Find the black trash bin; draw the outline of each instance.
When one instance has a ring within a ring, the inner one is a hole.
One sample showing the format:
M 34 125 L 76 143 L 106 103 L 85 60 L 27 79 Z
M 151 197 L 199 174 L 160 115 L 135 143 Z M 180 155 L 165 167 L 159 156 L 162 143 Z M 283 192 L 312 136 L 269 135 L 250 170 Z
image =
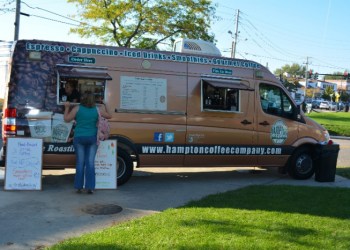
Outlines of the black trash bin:
M 339 149 L 339 145 L 337 144 L 334 144 L 330 145 L 322 145 L 317 151 L 317 156 L 315 162 L 315 180 L 319 182 L 333 182 L 335 181 L 335 177 L 337 161 Z
M 349 103 L 346 103 L 345 108 L 345 112 L 349 112 Z

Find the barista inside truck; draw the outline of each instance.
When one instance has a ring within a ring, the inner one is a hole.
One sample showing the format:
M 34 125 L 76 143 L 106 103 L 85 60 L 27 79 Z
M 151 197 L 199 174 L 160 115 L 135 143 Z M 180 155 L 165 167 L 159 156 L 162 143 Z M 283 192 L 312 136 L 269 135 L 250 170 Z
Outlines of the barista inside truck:
M 79 103 L 80 101 L 80 94 L 76 88 L 77 88 L 78 81 L 70 79 L 65 82 L 64 86 L 65 87 L 60 89 L 59 96 L 60 102 L 66 102 Z

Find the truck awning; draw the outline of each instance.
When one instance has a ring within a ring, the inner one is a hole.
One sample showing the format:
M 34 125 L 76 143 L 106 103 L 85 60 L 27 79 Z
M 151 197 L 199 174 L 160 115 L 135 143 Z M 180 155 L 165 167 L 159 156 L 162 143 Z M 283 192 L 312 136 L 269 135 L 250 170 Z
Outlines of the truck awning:
M 62 77 L 76 78 L 91 79 L 97 79 L 108 80 L 112 80 L 112 78 L 109 74 L 102 70 L 96 69 L 88 69 L 69 67 L 58 67 L 57 71 L 61 78 Z
M 251 88 L 240 81 L 232 80 L 216 79 L 202 78 L 201 80 L 212 86 L 216 88 L 232 88 L 241 90 L 254 91 L 254 90 L 255 89 Z

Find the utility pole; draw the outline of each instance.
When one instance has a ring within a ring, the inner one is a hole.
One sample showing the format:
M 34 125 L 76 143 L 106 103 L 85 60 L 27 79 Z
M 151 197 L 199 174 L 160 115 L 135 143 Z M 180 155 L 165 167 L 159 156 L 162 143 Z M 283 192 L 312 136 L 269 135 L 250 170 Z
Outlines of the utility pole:
M 305 88 L 307 88 L 308 84 L 308 68 L 309 60 L 308 62 L 309 58 L 310 57 L 305 58 L 308 60 L 306 60 L 306 64 L 305 79 Z
M 16 14 L 15 21 L 14 26 L 15 24 L 15 30 L 14 39 L 15 41 L 18 40 L 19 36 L 20 18 L 20 10 L 21 2 L 20 0 L 16 0 Z
M 234 40 L 232 44 L 231 58 L 235 58 L 236 49 L 238 34 L 238 28 L 239 18 L 239 14 L 240 12 L 238 8 L 236 16 L 235 31 L 234 36 Z
M 305 79 L 305 84 L 304 99 L 305 99 L 306 94 L 306 90 L 308 86 L 308 71 L 309 57 L 305 58 L 308 60 L 306 60 L 306 64 Z

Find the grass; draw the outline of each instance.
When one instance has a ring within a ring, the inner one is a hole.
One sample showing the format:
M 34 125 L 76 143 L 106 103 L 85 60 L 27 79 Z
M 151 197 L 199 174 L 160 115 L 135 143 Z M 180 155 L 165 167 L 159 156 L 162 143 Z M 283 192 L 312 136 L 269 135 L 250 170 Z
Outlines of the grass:
M 346 178 L 350 179 L 350 168 L 349 166 L 345 167 L 341 166 L 337 166 L 336 173 L 336 174 Z
M 317 122 L 322 125 L 329 131 L 330 135 L 339 136 L 349 136 L 350 138 L 350 127 L 349 123 L 350 119 L 350 112 L 312 112 L 306 115 L 311 118 Z
M 312 112 L 306 115 L 311 118 L 320 124 L 321 124 L 329 131 L 330 135 L 337 136 L 346 136 L 350 137 L 350 112 Z M 350 179 L 350 166 L 337 166 L 336 174 L 337 174 Z
M 191 202 L 181 208 L 168 209 L 161 213 L 113 226 L 104 230 L 69 239 L 48 249 L 99 249 L 103 250 L 116 249 L 299 249 L 350 249 L 350 189 L 291 186 L 251 186 L 245 188 L 209 196 L 201 200 Z M 328 129 L 331 135 L 337 135 L 350 136 L 350 128 L 348 124 L 350 113 L 341 112 L 335 113 L 328 112 L 320 113 L 313 112 L 307 115 Z M 342 167 L 337 166 L 337 174 L 350 178 L 350 166 Z
M 117 225 L 95 233 L 87 234 L 81 237 L 69 239 L 54 246 L 49 249 L 198 249 L 350 249 L 350 189 L 342 188 L 326 188 L 291 186 L 251 186 L 242 189 L 209 196 L 201 200 L 191 202 L 185 206 L 178 208 L 165 210 L 161 213 Z

